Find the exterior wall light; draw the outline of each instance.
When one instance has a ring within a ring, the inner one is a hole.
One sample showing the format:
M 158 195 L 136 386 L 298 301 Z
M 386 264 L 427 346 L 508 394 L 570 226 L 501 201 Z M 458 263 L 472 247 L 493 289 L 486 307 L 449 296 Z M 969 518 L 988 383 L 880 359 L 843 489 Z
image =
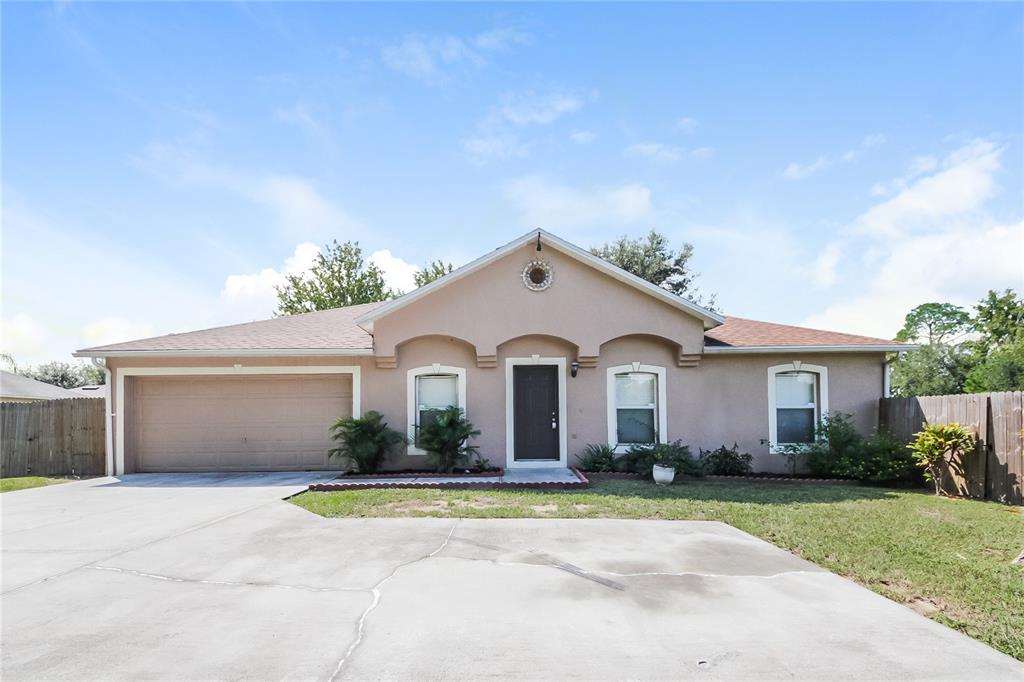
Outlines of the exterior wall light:
M 571 377 L 576 378 L 580 367 L 580 364 L 578 360 L 573 360 L 570 365 L 571 369 Z

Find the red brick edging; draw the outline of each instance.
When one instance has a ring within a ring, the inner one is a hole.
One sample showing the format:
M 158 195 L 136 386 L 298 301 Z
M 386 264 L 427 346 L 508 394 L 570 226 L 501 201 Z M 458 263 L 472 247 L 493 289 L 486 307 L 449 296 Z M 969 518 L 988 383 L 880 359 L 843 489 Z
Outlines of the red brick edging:
M 578 479 L 576 482 L 515 481 L 483 482 L 469 480 L 438 483 L 428 481 L 412 482 L 380 482 L 364 479 L 362 483 L 346 482 L 341 477 L 332 482 L 310 484 L 307 490 L 315 492 L 345 491 L 367 489 L 444 489 L 467 490 L 502 490 L 529 489 L 552 490 L 575 490 L 589 488 L 589 481 L 583 473 L 574 467 L 570 469 Z

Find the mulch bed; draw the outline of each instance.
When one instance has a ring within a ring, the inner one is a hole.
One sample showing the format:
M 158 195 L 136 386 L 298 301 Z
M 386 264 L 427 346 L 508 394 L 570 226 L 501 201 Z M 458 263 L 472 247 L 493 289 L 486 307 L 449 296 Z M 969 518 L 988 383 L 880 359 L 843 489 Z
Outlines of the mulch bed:
M 570 468 L 578 480 L 571 482 L 524 481 L 511 481 L 489 482 L 473 481 L 470 476 L 464 481 L 432 482 L 428 480 L 403 482 L 378 482 L 372 480 L 386 475 L 364 477 L 365 483 L 354 480 L 344 480 L 360 478 L 355 476 L 340 476 L 332 482 L 311 484 L 308 489 L 315 492 L 322 492 L 369 489 L 377 488 L 396 489 L 446 489 L 469 490 L 504 490 L 527 489 L 556 490 L 571 490 L 584 489 L 589 486 L 589 479 L 576 468 Z M 431 472 L 432 477 L 449 477 Z M 420 478 L 429 478 L 421 474 Z
M 702 480 L 713 481 L 740 481 L 763 482 L 804 483 L 858 485 L 857 481 L 846 479 L 837 479 L 817 478 L 804 474 L 795 475 L 771 473 L 756 473 L 748 475 L 738 476 L 708 475 L 703 477 L 683 476 L 677 476 L 673 484 Z M 636 473 L 620 472 L 586 472 L 585 476 L 592 482 L 620 480 L 632 480 L 637 481 L 649 479 Z
M 405 470 L 386 472 L 381 472 L 373 474 L 343 473 L 337 477 L 341 479 L 406 478 L 417 478 L 434 476 L 455 477 L 501 477 L 505 471 L 499 467 L 481 471 L 472 471 L 466 470 L 458 471 L 448 474 L 441 474 L 434 470 Z

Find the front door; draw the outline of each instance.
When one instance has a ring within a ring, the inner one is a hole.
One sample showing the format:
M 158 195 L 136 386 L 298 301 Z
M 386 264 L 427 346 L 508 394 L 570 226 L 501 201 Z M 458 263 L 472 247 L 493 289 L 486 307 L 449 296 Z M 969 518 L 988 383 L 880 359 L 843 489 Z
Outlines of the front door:
M 554 365 L 515 365 L 513 369 L 514 461 L 559 460 L 559 433 L 560 425 L 558 385 L 558 367 Z

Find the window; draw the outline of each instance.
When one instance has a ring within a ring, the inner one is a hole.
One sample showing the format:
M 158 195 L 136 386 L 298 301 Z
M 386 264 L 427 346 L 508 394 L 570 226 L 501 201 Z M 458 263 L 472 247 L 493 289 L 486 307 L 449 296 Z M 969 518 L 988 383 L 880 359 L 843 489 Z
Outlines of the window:
M 434 365 L 410 369 L 407 376 L 408 424 L 408 434 L 411 444 L 408 450 L 409 454 L 426 454 L 417 445 L 418 432 L 421 424 L 427 423 L 440 411 L 453 406 L 466 409 L 466 372 L 464 368 L 452 367 L 436 364 Z
M 632 444 L 647 444 L 666 441 L 665 368 L 634 363 L 630 365 L 608 368 L 608 395 L 609 409 L 608 422 L 609 442 L 622 452 Z
M 814 441 L 817 424 L 827 411 L 827 369 L 816 365 L 809 365 L 799 362 L 769 368 L 769 441 L 774 446 L 810 443 Z

